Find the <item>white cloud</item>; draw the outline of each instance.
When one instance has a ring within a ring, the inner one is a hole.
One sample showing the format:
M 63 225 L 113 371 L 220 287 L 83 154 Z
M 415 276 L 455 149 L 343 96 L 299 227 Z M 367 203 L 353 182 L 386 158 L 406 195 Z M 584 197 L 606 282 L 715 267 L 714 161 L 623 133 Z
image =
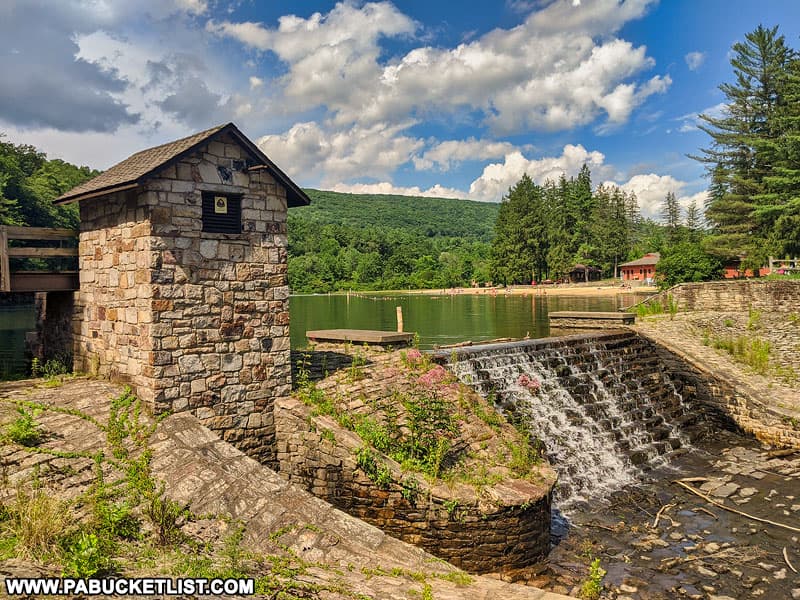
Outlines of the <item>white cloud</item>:
M 698 70 L 704 62 L 706 57 L 705 53 L 697 51 L 687 53 L 684 57 L 685 61 L 689 70 L 694 71 Z
M 456 189 L 444 187 L 438 184 L 424 190 L 416 186 L 407 187 L 397 186 L 388 182 L 366 184 L 362 183 L 349 184 L 341 183 L 335 184 L 330 188 L 334 191 L 358 194 L 379 194 L 413 196 L 448 198 L 464 199 L 468 197 L 467 193 Z
M 421 140 L 403 135 L 399 133 L 411 126 L 410 122 L 397 125 L 377 124 L 367 127 L 355 126 L 346 130 L 338 130 L 313 122 L 297 123 L 283 134 L 263 136 L 257 140 L 258 146 L 291 176 L 301 178 L 314 174 L 321 176 L 322 183 L 326 185 L 344 180 L 366 176 L 377 178 L 386 178 L 399 166 L 410 161 L 423 145 Z
M 643 46 L 635 47 L 629 42 L 609 36 L 625 23 L 644 14 L 652 0 L 601 0 L 585 5 L 565 0 L 559 0 L 530 15 L 524 23 L 511 29 L 496 29 L 471 42 L 453 48 L 419 47 L 391 60 L 382 59 L 378 42 L 382 36 L 408 36 L 416 31 L 416 24 L 389 3 L 368 3 L 360 7 L 342 2 L 325 15 L 316 13 L 307 18 L 290 15 L 281 18 L 276 29 L 252 22 L 209 21 L 205 29 L 218 35 L 232 37 L 253 48 L 272 51 L 288 66 L 288 72 L 281 80 L 284 102 L 295 110 L 326 109 L 337 125 L 389 123 L 433 114 L 452 115 L 464 110 L 477 112 L 496 133 L 569 129 L 592 122 L 605 113 L 609 124 L 625 123 L 633 110 L 653 94 L 664 92 L 671 82 L 668 76 L 656 76 L 643 83 L 631 80 L 655 65 Z
M 450 140 L 438 143 L 426 150 L 422 156 L 412 158 L 417 170 L 430 170 L 435 168 L 441 171 L 448 171 L 464 161 L 479 160 L 485 160 L 502 157 L 517 149 L 514 145 L 508 142 L 503 142 L 484 140 L 478 140 L 473 137 L 466 140 Z
M 250 76 L 249 79 L 250 89 L 253 90 L 262 87 L 264 83 L 264 79 L 254 76 Z
M 581 145 L 568 144 L 564 147 L 561 155 L 556 157 L 545 157 L 538 159 L 527 159 L 521 152 L 516 151 L 506 155 L 503 162 L 490 164 L 485 167 L 481 176 L 474 180 L 470 187 L 469 198 L 487 201 L 499 201 L 509 188 L 517 183 L 525 172 L 536 182 L 542 184 L 546 181 L 555 181 L 564 173 L 567 177 L 576 175 L 585 163 L 596 177 L 609 177 L 614 171 L 604 164 L 605 156 L 597 151 L 588 151 Z
M 627 192 L 632 192 L 636 195 L 641 212 L 645 217 L 659 219 L 663 204 L 667 194 L 671 192 L 675 194 L 680 205 L 685 208 L 694 200 L 702 211 L 707 195 L 705 191 L 690 194 L 685 191 L 689 183 L 677 179 L 670 175 L 660 175 L 653 173 L 635 175 L 625 182 L 621 184 L 610 181 L 606 181 L 603 185 L 616 186 Z
M 680 134 L 698 130 L 698 126 L 701 122 L 699 117 L 700 113 L 715 118 L 722 118 L 726 113 L 728 105 L 725 103 L 720 103 L 706 108 L 698 112 L 689 113 L 672 119 L 681 123 L 677 130 Z M 669 129 L 667 132 L 670 133 Z

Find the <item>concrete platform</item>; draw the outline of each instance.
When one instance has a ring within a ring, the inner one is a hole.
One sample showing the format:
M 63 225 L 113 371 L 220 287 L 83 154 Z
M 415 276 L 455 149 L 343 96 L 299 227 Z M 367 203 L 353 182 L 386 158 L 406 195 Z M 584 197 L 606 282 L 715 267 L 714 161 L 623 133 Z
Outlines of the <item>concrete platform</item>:
M 556 311 L 548 314 L 550 327 L 559 328 L 592 329 L 604 329 L 617 328 L 628 325 L 634 325 L 635 317 L 634 313 L 616 312 L 594 312 L 572 311 Z
M 414 337 L 414 333 L 373 330 L 345 329 L 331 329 L 327 330 L 312 330 L 306 332 L 306 336 L 310 341 L 341 343 L 364 343 L 380 345 L 406 345 L 411 343 Z

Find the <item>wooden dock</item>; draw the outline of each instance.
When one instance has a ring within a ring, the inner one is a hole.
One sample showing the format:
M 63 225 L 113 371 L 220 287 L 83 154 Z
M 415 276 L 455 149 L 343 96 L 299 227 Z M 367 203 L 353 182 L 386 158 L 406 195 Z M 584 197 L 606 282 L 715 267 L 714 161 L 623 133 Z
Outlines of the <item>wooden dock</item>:
M 306 331 L 306 337 L 310 340 L 316 342 L 347 343 L 363 343 L 379 345 L 407 345 L 411 343 L 414 337 L 413 333 L 374 330 L 344 329 L 329 329 L 327 330 L 316 330 Z

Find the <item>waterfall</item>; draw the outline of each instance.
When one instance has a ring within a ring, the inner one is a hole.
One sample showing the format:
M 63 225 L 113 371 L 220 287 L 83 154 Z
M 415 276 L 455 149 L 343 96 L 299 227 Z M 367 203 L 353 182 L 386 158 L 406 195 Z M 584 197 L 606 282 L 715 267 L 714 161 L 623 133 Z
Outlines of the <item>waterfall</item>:
M 689 435 L 682 433 L 682 425 L 692 425 L 699 418 L 688 410 L 672 382 L 646 344 L 633 333 L 596 337 L 580 336 L 571 343 L 546 344 L 544 340 L 472 348 L 450 356 L 450 368 L 462 382 L 472 386 L 485 397 L 492 397 L 497 407 L 519 421 L 545 445 L 548 458 L 560 475 L 554 502 L 562 511 L 583 502 L 591 502 L 640 479 L 645 471 L 664 464 L 674 451 L 689 444 Z

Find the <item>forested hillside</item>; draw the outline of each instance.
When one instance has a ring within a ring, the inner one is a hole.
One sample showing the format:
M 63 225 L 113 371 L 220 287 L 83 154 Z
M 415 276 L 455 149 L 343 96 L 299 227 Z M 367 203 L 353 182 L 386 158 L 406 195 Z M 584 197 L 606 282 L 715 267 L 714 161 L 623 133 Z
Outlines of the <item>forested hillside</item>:
M 293 291 L 314 292 L 347 289 L 392 289 L 444 287 L 467 285 L 474 280 L 480 282 L 489 281 L 489 250 L 499 206 L 495 204 L 451 199 L 382 195 L 363 195 L 307 190 L 312 200 L 311 206 L 289 210 L 289 276 Z
M 73 187 L 100 173 L 87 167 L 79 167 L 58 159 L 48 160 L 45 154 L 32 146 L 22 144 L 18 145 L 5 141 L 0 133 L 0 224 L 71 228 L 77 229 L 79 220 L 77 207 L 73 205 L 61 207 L 53 205 L 52 200 Z

